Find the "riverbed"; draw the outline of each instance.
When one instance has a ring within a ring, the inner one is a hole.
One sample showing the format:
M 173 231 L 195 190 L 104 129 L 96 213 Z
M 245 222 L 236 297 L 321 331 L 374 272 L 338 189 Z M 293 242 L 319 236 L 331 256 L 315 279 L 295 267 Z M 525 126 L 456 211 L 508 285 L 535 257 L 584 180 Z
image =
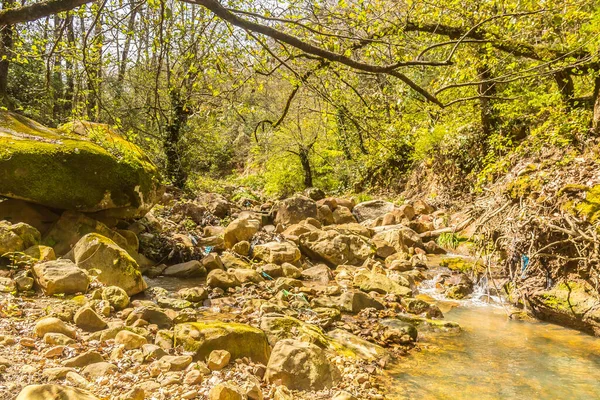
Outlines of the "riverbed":
M 419 351 L 414 351 L 395 366 L 391 374 L 394 388 L 391 399 L 580 399 L 600 398 L 600 339 L 555 325 L 539 322 L 518 321 L 507 318 L 507 311 L 501 306 L 467 301 L 453 304 L 458 305 L 445 314 L 447 320 L 458 322 L 463 330 L 459 333 L 439 333 L 422 335 L 419 340 Z M 440 302 L 442 307 L 448 309 L 447 304 Z

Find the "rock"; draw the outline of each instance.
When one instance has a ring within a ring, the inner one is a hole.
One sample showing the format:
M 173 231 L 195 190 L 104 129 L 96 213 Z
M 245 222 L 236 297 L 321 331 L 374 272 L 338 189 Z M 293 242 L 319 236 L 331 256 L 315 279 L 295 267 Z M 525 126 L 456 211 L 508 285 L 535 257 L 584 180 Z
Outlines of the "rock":
M 22 252 L 30 247 L 38 244 L 41 240 L 41 235 L 37 229 L 25 223 L 20 223 L 12 224 L 7 221 L 0 221 L 0 256 L 6 253 L 13 252 Z M 0 172 L 2 169 L 2 159 L 0 156 Z M 2 137 L 0 134 L 0 143 L 2 143 Z M 2 182 L 3 177 L 0 177 L 0 182 Z
M 103 377 L 109 375 L 113 375 L 117 373 L 118 369 L 116 365 L 106 362 L 99 362 L 97 363 L 89 364 L 82 370 L 82 374 L 87 377 L 94 380 L 98 378 Z
M 207 359 L 207 364 L 209 369 L 216 371 L 223 369 L 230 361 L 231 355 L 228 351 L 224 350 L 213 350 L 209 355 Z
M 208 400 L 244 400 L 245 396 L 241 388 L 234 384 L 230 382 L 223 382 L 225 383 L 220 383 L 213 387 L 209 392 L 208 396 Z
M 40 245 L 34 245 L 25 250 L 24 253 L 29 256 L 40 262 L 51 261 L 57 259 L 53 248 L 48 246 Z
M 301 251 L 313 259 L 322 260 L 331 266 L 336 267 L 343 264 L 356 265 L 360 265 L 373 254 L 372 246 L 363 238 L 356 235 L 345 235 L 332 230 L 328 231 L 315 231 L 306 233 L 301 235 L 299 240 Z
M 251 269 L 236 269 L 228 271 L 233 274 L 240 284 L 249 283 L 259 283 L 264 281 L 264 279 L 259 272 Z
M 120 330 L 115 337 L 115 343 L 120 344 L 124 346 L 125 350 L 137 349 L 142 347 L 143 345 L 147 344 L 147 339 L 143 336 L 137 334 L 126 330 Z
M 276 215 L 275 220 L 275 224 L 282 224 L 283 226 L 287 226 L 298 223 L 308 218 L 317 218 L 317 207 L 315 201 L 312 200 L 304 196 L 298 195 L 279 202 L 277 206 L 274 209 Z
M 52 384 L 41 384 L 37 385 L 30 385 L 23 388 L 15 400 L 51 400 L 55 399 L 66 400 L 98 400 L 98 398 L 88 392 L 81 389 Z
M 194 303 L 201 302 L 208 299 L 208 293 L 205 288 L 199 287 L 194 287 L 192 288 L 186 288 L 180 289 L 177 293 L 180 298 Z
M 168 267 L 163 271 L 163 275 L 181 278 L 187 278 L 192 277 L 205 276 L 207 272 L 205 267 L 197 260 L 192 260 L 187 262 L 173 265 Z
M 383 339 L 391 343 L 404 344 L 416 341 L 418 333 L 416 328 L 412 324 L 393 318 L 381 320 L 380 324 L 388 328 L 383 332 Z
M 210 272 L 207 277 L 207 285 L 214 288 L 220 288 L 224 290 L 235 287 L 240 286 L 241 284 L 237 277 L 232 273 L 217 269 Z
M 394 294 L 400 296 L 408 296 L 412 295 L 412 290 L 408 287 L 402 286 L 389 278 L 386 275 L 378 273 L 365 271 L 361 271 L 356 274 L 354 278 L 353 284 L 365 292 L 376 292 L 382 294 Z
M 184 384 L 189 385 L 196 385 L 202 383 L 203 379 L 203 375 L 200 371 L 196 369 L 191 369 L 193 370 L 188 371 L 184 377 L 183 382 Z
M 424 243 L 423 247 L 427 254 L 445 254 L 448 252 L 440 246 L 434 241 L 430 241 L 425 243 Z
M 338 391 L 332 398 L 332 400 L 358 400 L 356 397 L 345 391 Z
M 333 230 L 341 234 L 348 235 L 356 235 L 361 236 L 365 238 L 371 238 L 373 235 L 373 230 L 367 227 L 355 222 L 351 223 L 343 224 L 327 227 L 322 230 Z
M 86 215 L 72 211 L 65 211 L 44 237 L 43 244 L 52 247 L 57 255 L 62 256 L 69 252 L 76 243 L 85 235 L 91 233 L 96 233 L 106 237 L 112 240 L 119 246 L 127 250 L 128 244 L 127 239 L 109 228 L 104 224 Z M 136 254 L 129 254 L 133 256 Z
M 102 299 L 107 301 L 117 311 L 125 309 L 129 305 L 130 299 L 125 290 L 117 286 L 107 286 L 102 291 Z
M 432 206 L 423 200 L 418 200 L 414 202 L 413 202 L 412 206 L 415 214 L 418 215 L 425 215 L 433 213 L 436 210 Z
M 245 261 L 239 258 L 238 256 L 231 252 L 223 252 L 221 256 L 221 260 L 225 269 L 239 269 L 250 268 L 250 265 Z
M 74 253 L 75 261 L 78 267 L 88 270 L 95 269 L 101 271 L 97 277 L 98 281 L 108 286 L 118 286 L 125 290 L 129 296 L 139 293 L 147 288 L 147 284 L 142 277 L 137 262 L 124 250 L 111 240 L 98 234 L 93 233 L 84 236 L 77 243 L 73 249 Z
M 42 236 L 45 235 L 55 221 L 58 220 L 59 216 L 47 208 L 43 206 L 16 199 L 6 199 L 0 202 L 0 221 L 4 220 L 10 222 L 11 224 L 22 223 L 32 226 L 39 231 Z
M 34 265 L 33 270 L 34 275 L 38 284 L 42 289 L 46 295 L 83 293 L 87 292 L 89 282 L 89 278 L 86 271 L 76 266 L 71 260 L 64 259 L 49 261 Z
M 344 353 L 352 355 L 354 357 L 368 361 L 379 361 L 387 357 L 387 353 L 384 348 L 376 344 L 370 342 L 356 335 L 341 329 L 335 329 L 327 333 L 338 348 L 341 348 Z
M 49 332 L 50 333 L 46 333 L 43 337 L 44 342 L 49 345 L 68 345 L 76 343 L 77 342 L 73 339 L 61 333 L 57 333 Z
M 140 387 L 138 387 L 130 390 L 119 398 L 119 400 L 145 400 L 146 398 L 144 389 Z
M 186 369 L 192 362 L 192 356 L 170 356 L 166 355 L 159 359 L 162 362 L 167 362 L 170 366 L 170 371 L 182 371 Z
M 195 353 L 195 359 L 204 359 L 214 350 L 227 350 L 233 359 L 247 357 L 256 362 L 267 363 L 269 352 L 269 348 L 266 336 L 264 332 L 249 325 L 236 323 L 216 322 L 205 321 L 207 322 L 200 322 L 179 324 L 175 326 L 175 339 L 176 343 L 182 345 L 185 350 Z
M 318 205 L 317 208 L 317 218 L 321 223 L 323 225 L 330 225 L 334 223 L 334 219 L 332 210 L 326 205 Z
M 201 260 L 201 261 L 202 266 L 207 270 L 205 271 L 209 272 L 215 269 L 219 269 L 223 270 L 224 266 L 220 258 L 217 254 L 211 253 L 207 255 Z
M 74 321 L 77 326 L 82 329 L 89 332 L 95 332 L 103 329 L 107 327 L 106 323 L 95 311 L 88 307 L 83 307 L 74 315 Z
M 197 196 L 196 202 L 205 207 L 215 216 L 219 218 L 224 218 L 231 213 L 232 204 L 223 196 L 219 194 L 215 193 L 204 193 Z
M 267 336 L 270 345 L 273 346 L 280 340 L 287 339 L 293 339 L 314 344 L 322 348 L 327 348 L 329 345 L 327 338 L 323 332 L 319 327 L 288 316 L 271 316 L 267 315 L 262 317 L 260 321 L 260 329 L 264 331 Z
M 383 216 L 387 213 L 391 212 L 395 207 L 393 203 L 382 200 L 372 200 L 357 204 L 352 210 L 352 212 L 358 222 L 362 222 L 368 220 L 373 220 Z
M 273 264 L 266 264 L 258 268 L 259 273 L 265 272 L 269 277 L 274 278 L 278 278 L 283 276 L 283 267 L 279 265 Z
M 24 271 L 21 271 L 25 273 L 19 273 L 15 276 L 14 280 L 16 287 L 16 289 L 20 292 L 28 291 L 32 290 L 34 283 L 34 279 L 26 275 L 28 273 Z
M 296 278 L 300 278 L 302 275 L 302 270 L 289 263 L 283 263 L 282 266 L 283 277 L 293 278 L 296 279 Z
M 323 199 L 325 198 L 325 194 L 323 190 L 322 190 L 318 188 L 312 187 L 304 190 L 304 195 L 314 201 L 318 201 Z
M 68 326 L 66 323 L 59 319 L 54 317 L 47 317 L 38 321 L 35 326 L 34 330 L 35 334 L 38 338 L 42 338 L 48 333 L 59 333 L 73 339 L 76 337 L 76 333 L 74 329 Z
M 454 299 L 460 300 L 473 293 L 473 283 L 467 275 L 463 274 L 458 275 L 453 277 L 449 280 L 449 287 L 447 288 L 445 293 L 447 297 Z
M 264 244 L 255 246 L 253 252 L 254 258 L 270 263 L 278 264 L 289 263 L 294 263 L 301 259 L 301 255 L 300 251 L 295 244 L 287 241 L 282 242 L 271 242 Z
M 0 292 L 7 293 L 11 293 L 16 291 L 16 285 L 15 281 L 9 278 L 4 277 L 0 277 Z
M 158 170 L 142 150 L 105 125 L 79 121 L 71 122 L 58 129 L 47 128 L 29 119 L 14 113 L 3 111 L 0 117 L 0 150 L 0 195 L 23 200 L 53 208 L 89 212 L 105 211 L 108 215 L 122 218 L 141 217 L 158 201 L 163 191 Z
M 183 220 L 187 218 L 191 220 L 196 224 L 201 225 L 204 221 L 205 215 L 208 211 L 207 208 L 193 201 L 182 201 L 175 204 L 172 209 L 172 213 L 178 216 Z
M 157 325 L 159 329 L 170 329 L 173 325 L 173 320 L 163 311 L 160 308 L 153 306 L 136 307 L 128 316 L 126 321 L 126 325 L 130 326 L 134 324 L 138 320 L 143 320 L 148 322 L 148 323 Z
M 233 247 L 237 243 L 241 241 L 249 241 L 257 233 L 260 228 L 260 220 L 252 219 L 237 218 L 230 223 L 225 230 L 223 238 L 225 243 L 225 247 L 229 249 Z
M 142 353 L 145 361 L 146 360 L 155 360 L 167 355 L 167 353 L 159 346 L 155 344 L 146 344 L 142 345 Z
M 66 360 L 62 363 L 66 367 L 79 368 L 84 367 L 91 364 L 102 362 L 104 361 L 102 356 L 99 352 L 89 351 L 84 353 Z
M 282 385 L 292 390 L 309 390 L 313 391 L 331 388 L 339 378 L 340 374 L 336 367 L 330 363 L 325 354 L 325 351 L 314 345 L 309 343 L 286 339 L 278 342 L 273 349 L 271 356 L 267 365 L 267 369 L 265 375 L 265 380 L 270 383 Z
M 347 291 L 340 296 L 339 304 L 342 310 L 351 313 L 357 313 L 364 309 L 369 308 L 374 308 L 380 310 L 384 308 L 382 304 L 378 301 L 374 299 L 366 293 L 353 291 Z
M 350 210 L 346 207 L 342 206 L 338 206 L 333 212 L 332 216 L 335 224 L 340 224 L 355 223 L 357 222 L 354 216 Z
M 55 367 L 53 368 L 44 368 L 42 375 L 46 378 L 47 378 L 49 382 L 54 381 L 61 379 L 64 379 L 68 372 L 75 372 L 74 368 L 64 367 Z
M 311 281 L 315 281 L 323 283 L 326 283 L 330 281 L 332 277 L 331 269 L 327 265 L 323 264 L 318 264 L 318 265 L 306 269 L 301 272 L 301 277 L 306 280 Z
M 251 247 L 250 243 L 247 241 L 240 241 L 235 244 L 232 248 L 232 252 L 234 253 L 245 257 L 249 255 Z

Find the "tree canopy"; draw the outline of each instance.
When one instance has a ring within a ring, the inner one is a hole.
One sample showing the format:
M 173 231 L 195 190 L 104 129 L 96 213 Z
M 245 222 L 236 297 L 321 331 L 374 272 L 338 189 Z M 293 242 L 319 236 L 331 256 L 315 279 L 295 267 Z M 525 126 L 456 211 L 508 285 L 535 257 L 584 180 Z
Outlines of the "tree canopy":
M 383 0 L 258 1 L 190 0 L 57 0 L 19 3 L 4 0 L 0 18 L 2 29 L 2 59 L 0 63 L 0 92 L 4 105 L 55 127 L 76 118 L 108 123 L 121 129 L 130 139 L 146 148 L 158 164 L 164 166 L 165 179 L 179 187 L 201 187 L 228 176 L 276 194 L 285 194 L 306 186 L 318 185 L 335 191 L 400 186 L 407 172 L 420 163 L 438 163 L 451 173 L 470 178 L 464 184 L 472 186 L 493 176 L 496 158 L 533 134 L 545 141 L 572 141 L 600 134 L 600 11 L 596 2 L 588 0 L 535 2 L 531 1 L 486 2 L 449 0 L 434 2 Z

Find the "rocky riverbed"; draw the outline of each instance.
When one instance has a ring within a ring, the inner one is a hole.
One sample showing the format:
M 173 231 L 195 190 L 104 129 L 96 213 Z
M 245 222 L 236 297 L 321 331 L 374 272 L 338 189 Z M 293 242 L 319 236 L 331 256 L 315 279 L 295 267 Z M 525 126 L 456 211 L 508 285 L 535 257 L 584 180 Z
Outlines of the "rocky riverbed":
M 428 266 L 446 251 L 429 238 L 433 232 L 446 226 L 451 218 L 420 200 L 399 205 L 377 199 L 357 204 L 351 199 L 326 197 L 318 189 L 270 204 L 243 198 L 234 203 L 217 194 L 203 194 L 191 199 L 167 193 L 156 207 L 142 219 L 130 220 L 52 209 L 10 198 L 0 203 L 0 252 L 2 256 L 0 342 L 1 398 L 48 399 L 61 393 L 71 399 L 377 399 L 384 399 L 388 391 L 382 373 L 388 363 L 412 350 L 420 330 L 458 330 L 458 325 L 444 321 L 442 312 L 429 302 L 416 298 L 416 285 L 428 277 Z M 457 299 L 469 295 L 473 284 L 465 272 L 465 260 L 445 259 L 451 271 L 439 281 L 440 290 Z

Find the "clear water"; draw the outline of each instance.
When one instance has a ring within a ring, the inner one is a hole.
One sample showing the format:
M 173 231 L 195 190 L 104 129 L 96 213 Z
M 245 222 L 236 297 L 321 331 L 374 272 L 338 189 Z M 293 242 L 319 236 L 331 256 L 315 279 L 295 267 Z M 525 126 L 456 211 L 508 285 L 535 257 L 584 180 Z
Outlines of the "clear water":
M 600 398 L 600 339 L 551 324 L 509 320 L 503 307 L 484 305 L 480 302 L 463 302 L 446 313 L 446 319 L 458 322 L 464 329 L 459 333 L 438 333 L 420 337 L 420 351 L 415 351 L 393 368 L 392 376 L 394 389 L 390 399 L 591 399 Z

